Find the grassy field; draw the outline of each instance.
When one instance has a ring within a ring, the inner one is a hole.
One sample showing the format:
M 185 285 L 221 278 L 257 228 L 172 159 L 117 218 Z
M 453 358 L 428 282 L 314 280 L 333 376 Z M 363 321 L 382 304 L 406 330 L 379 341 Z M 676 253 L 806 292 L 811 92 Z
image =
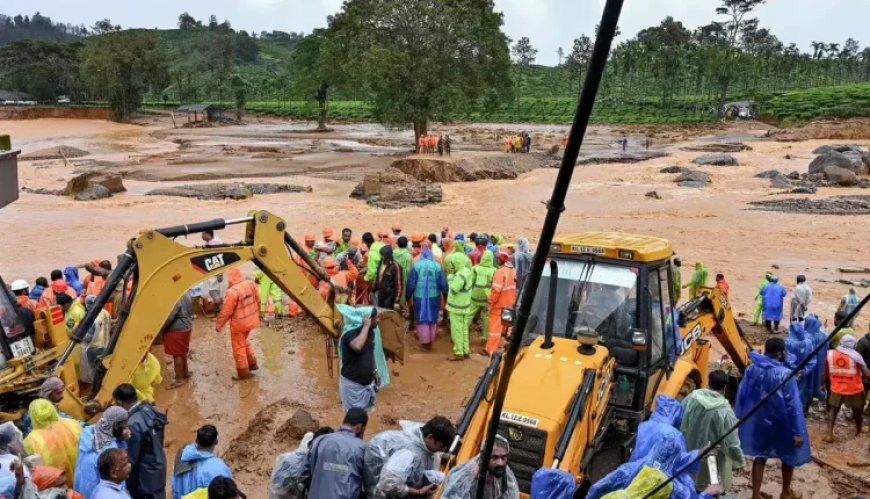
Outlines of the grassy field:
M 865 117 L 870 116 L 870 84 L 858 84 L 787 92 L 775 97 L 769 102 L 766 113 L 781 121 L 791 121 L 804 120 L 821 117 Z

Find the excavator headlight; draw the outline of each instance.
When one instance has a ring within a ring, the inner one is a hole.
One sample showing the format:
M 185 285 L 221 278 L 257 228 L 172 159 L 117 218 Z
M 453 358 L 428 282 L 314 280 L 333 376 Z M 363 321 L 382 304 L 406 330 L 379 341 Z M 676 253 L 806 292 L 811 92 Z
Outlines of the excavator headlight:
M 636 330 L 632 332 L 632 337 L 631 341 L 634 350 L 639 351 L 645 351 L 647 344 L 647 336 L 645 331 L 640 330 Z
M 508 325 L 513 325 L 515 320 L 515 309 L 508 307 L 504 307 L 501 312 L 501 321 Z

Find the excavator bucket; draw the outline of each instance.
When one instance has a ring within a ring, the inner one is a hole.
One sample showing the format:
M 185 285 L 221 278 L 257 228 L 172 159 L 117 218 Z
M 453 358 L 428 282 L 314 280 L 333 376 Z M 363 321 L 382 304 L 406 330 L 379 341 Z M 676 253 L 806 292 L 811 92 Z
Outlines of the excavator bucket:
M 388 359 L 389 359 L 404 365 L 405 345 L 405 322 L 400 313 L 392 310 L 379 310 L 379 327 L 381 334 L 383 348 Z

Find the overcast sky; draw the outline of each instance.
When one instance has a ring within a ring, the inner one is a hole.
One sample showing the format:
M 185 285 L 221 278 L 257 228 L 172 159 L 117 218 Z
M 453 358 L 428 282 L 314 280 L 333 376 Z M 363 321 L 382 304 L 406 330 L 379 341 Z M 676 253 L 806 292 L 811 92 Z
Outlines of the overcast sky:
M 90 26 L 97 20 L 107 17 L 126 28 L 173 28 L 180 13 L 186 10 L 197 19 L 208 19 L 209 14 L 216 14 L 221 21 L 229 19 L 234 28 L 251 31 L 274 30 L 306 32 L 325 25 L 325 17 L 341 8 L 342 0 L 147 0 L 1 0 L 0 13 L 7 15 L 41 13 L 59 21 Z M 870 19 L 870 0 L 769 0 L 756 11 L 762 24 L 786 43 L 794 42 L 806 52 L 812 40 L 842 43 L 849 36 L 864 44 L 870 44 L 870 37 L 861 38 Z M 605 0 L 495 0 L 497 7 L 505 13 L 505 30 L 513 40 L 528 35 L 533 46 L 539 50 L 537 64 L 555 65 L 557 61 L 556 51 L 561 45 L 567 53 L 572 48 L 574 38 L 584 33 L 591 37 L 600 18 Z M 621 22 L 622 38 L 628 37 L 670 15 L 681 21 L 690 28 L 709 23 L 714 17 L 718 0 L 626 0 Z

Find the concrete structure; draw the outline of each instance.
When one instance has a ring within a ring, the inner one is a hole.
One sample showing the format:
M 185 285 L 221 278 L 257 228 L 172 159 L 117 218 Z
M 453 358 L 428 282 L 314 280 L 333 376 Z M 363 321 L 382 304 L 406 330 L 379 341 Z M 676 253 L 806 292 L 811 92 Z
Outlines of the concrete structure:
M 19 196 L 18 177 L 17 167 L 19 151 L 0 151 L 0 208 L 1 208 L 17 200 Z
M 203 103 L 203 104 L 182 105 L 176 110 L 179 112 L 186 112 L 188 115 L 188 122 L 191 122 L 190 116 L 193 112 L 193 122 L 204 121 L 209 121 L 209 122 L 223 119 L 223 108 L 220 106 L 212 104 Z

